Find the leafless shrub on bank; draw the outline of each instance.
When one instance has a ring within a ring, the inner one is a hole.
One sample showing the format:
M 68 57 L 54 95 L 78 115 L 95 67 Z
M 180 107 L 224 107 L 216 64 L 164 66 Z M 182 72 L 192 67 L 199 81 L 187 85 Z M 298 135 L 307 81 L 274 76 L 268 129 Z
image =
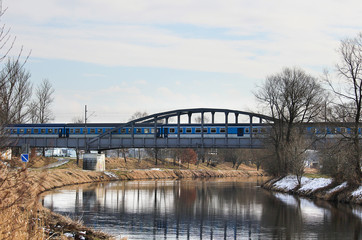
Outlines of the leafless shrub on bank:
M 354 153 L 354 147 L 347 141 L 341 141 L 337 143 L 329 143 L 324 146 L 319 152 L 319 157 L 321 161 L 321 172 L 328 175 L 332 177 L 339 182 L 347 181 L 353 183 L 354 183 L 357 176 L 355 176 L 356 173 L 354 169 L 354 166 L 350 164 L 350 159 L 353 158 Z
M 265 139 L 270 153 L 270 159 L 265 164 L 268 173 L 277 176 L 285 175 L 293 172 L 294 166 L 303 164 L 296 161 L 303 161 L 300 155 L 302 151 L 295 149 L 295 143 L 303 140 L 299 136 L 303 128 L 300 124 L 311 122 L 319 118 L 324 109 L 325 97 L 325 93 L 317 79 L 298 68 L 285 68 L 282 72 L 268 77 L 255 95 L 264 108 L 263 112 L 269 114 L 275 119 L 271 126 L 271 130 L 268 137 Z
M 351 133 L 345 136 L 345 138 L 353 148 L 350 153 L 349 147 L 347 150 L 349 159 L 346 160 L 350 166 L 354 169 L 350 176 L 348 176 L 349 181 L 356 183 L 360 182 L 362 176 L 361 165 L 361 160 L 362 150 L 360 140 L 360 135 L 362 112 L 362 32 L 357 37 L 351 38 L 347 38 L 341 41 L 339 50 L 340 62 L 336 67 L 337 72 L 340 78 L 333 81 L 329 78 L 328 74 L 326 74 L 326 80 L 335 96 L 333 104 L 333 109 L 336 109 L 334 116 L 335 118 L 337 116 L 339 121 L 345 121 L 351 123 Z

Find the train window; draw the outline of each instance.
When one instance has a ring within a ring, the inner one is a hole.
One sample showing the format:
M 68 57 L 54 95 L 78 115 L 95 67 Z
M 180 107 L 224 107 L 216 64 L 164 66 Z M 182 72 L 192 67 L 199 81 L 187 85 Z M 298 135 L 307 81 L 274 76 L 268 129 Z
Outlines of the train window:
M 142 131 L 142 129 L 140 128 L 136 128 L 136 133 L 141 133 Z
M 334 134 L 337 133 L 337 129 L 335 128 L 330 128 L 330 133 Z
M 99 129 L 101 128 L 97 129 L 97 133 L 102 133 L 103 131 L 103 129 Z
M 26 129 L 26 134 L 31 134 L 31 129 Z
M 153 127 L 151 130 L 152 135 L 153 134 L 155 133 L 155 129 Z
M 150 133 L 150 129 L 149 128 L 145 128 L 144 131 L 145 135 L 146 134 Z
M 208 129 L 207 128 L 203 128 L 203 132 L 206 133 L 208 132 Z
M 24 129 L 19 129 L 19 133 L 24 133 Z
M 340 133 L 346 133 L 347 132 L 345 127 L 341 127 L 340 129 Z
M 220 128 L 220 133 L 225 133 L 226 132 L 225 128 Z
M 54 129 L 54 133 L 58 133 L 58 129 Z
M 317 131 L 317 129 L 315 128 L 311 128 L 310 131 L 312 133 L 316 133 Z
M 69 130 L 71 135 L 72 134 L 74 133 L 74 129 L 71 129 Z
M 191 133 L 192 131 L 192 129 L 190 128 L 186 128 L 186 133 Z
M 256 128 L 252 128 L 252 132 L 254 133 L 258 133 L 258 129 Z
M 267 132 L 265 128 L 260 128 L 260 132 L 262 133 L 266 133 Z
M 48 129 L 48 133 L 53 133 L 53 129 Z
M 216 133 L 216 128 L 211 128 L 210 132 L 212 133 Z
M 41 129 L 41 133 L 45 133 L 46 131 L 46 129 Z
M 126 133 L 126 129 L 124 128 L 122 128 L 121 131 L 121 133 Z
M 169 131 L 169 133 L 175 133 L 175 128 L 170 128 Z
M 93 128 L 91 128 L 90 131 L 90 133 L 95 133 L 95 129 Z
M 78 128 L 79 129 L 75 129 L 75 133 L 78 134 L 80 133 L 80 129 Z
M 245 133 L 249 133 L 249 128 L 245 128 Z
M 326 128 L 319 128 L 318 131 L 320 134 L 325 134 L 326 132 Z
M 33 130 L 34 134 L 38 134 L 39 130 L 40 129 L 35 129 Z
M 88 133 L 88 129 L 86 128 L 83 129 L 83 134 L 87 134 Z
M 201 133 L 201 129 L 200 128 L 196 128 L 195 131 L 197 133 Z
M 179 132 L 180 134 L 183 133 L 183 128 L 179 128 Z

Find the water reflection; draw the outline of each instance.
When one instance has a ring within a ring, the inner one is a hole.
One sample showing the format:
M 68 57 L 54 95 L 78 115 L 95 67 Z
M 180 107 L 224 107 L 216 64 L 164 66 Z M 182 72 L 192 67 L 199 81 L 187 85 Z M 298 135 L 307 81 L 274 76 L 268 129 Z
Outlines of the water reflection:
M 81 218 L 85 224 L 94 228 L 105 231 L 117 236 L 127 236 L 131 239 L 264 239 L 268 238 L 285 239 L 355 239 L 362 238 L 361 228 L 361 208 L 342 205 L 336 206 L 324 201 L 313 201 L 285 194 L 268 192 L 258 187 L 257 179 L 230 179 L 221 181 L 214 180 L 202 181 L 191 180 L 171 181 L 149 181 L 117 182 L 93 185 L 86 185 L 71 189 L 64 189 L 45 195 L 42 199 L 44 206 L 56 212 L 76 218 Z

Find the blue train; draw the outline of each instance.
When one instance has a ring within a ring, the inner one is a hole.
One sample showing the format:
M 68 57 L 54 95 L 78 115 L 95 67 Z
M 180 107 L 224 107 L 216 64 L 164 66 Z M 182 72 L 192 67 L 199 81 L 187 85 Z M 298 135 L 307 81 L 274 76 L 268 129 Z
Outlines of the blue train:
M 200 124 L 180 124 L 180 127 L 176 124 L 158 124 L 156 128 L 156 137 L 161 138 L 177 138 L 180 133 L 180 137 L 190 138 L 200 137 L 203 131 L 204 138 L 221 138 L 225 137 L 226 131 L 229 138 L 249 138 L 251 133 L 256 137 L 261 136 L 269 131 L 270 127 L 266 124 L 253 124 L 251 129 L 249 124 L 229 124 L 227 129 L 224 124 L 204 124 L 203 128 Z M 40 138 L 44 137 L 61 138 L 74 138 L 95 137 L 108 131 L 118 127 L 119 123 L 91 123 L 86 125 L 84 124 L 18 124 L 10 125 L 5 128 L 6 133 L 11 137 L 29 137 Z M 350 127 L 327 127 L 323 124 L 318 127 L 318 124 L 308 124 L 306 127 L 307 133 L 314 135 L 323 135 L 346 134 L 352 133 Z M 133 129 L 133 134 L 135 138 L 151 138 L 155 136 L 155 129 L 153 124 L 137 124 Z M 125 126 L 112 133 L 112 137 L 129 137 L 132 133 L 132 126 Z
M 47 137 L 74 138 L 95 137 L 121 125 L 116 123 L 114 124 L 106 123 L 94 124 L 83 125 L 85 124 L 18 124 L 10 125 L 5 128 L 7 134 L 11 137 Z M 204 137 L 216 138 L 219 137 L 225 137 L 226 132 L 226 128 L 224 124 L 215 124 L 211 125 L 204 124 L 203 128 L 200 124 L 180 124 L 180 127 L 176 124 L 163 124 L 157 125 L 156 132 L 156 136 L 160 138 L 176 138 L 180 132 L 180 136 L 188 138 L 199 137 L 203 133 Z M 229 124 L 227 130 L 228 137 L 249 137 L 251 132 L 254 134 L 262 134 L 266 132 L 269 127 L 264 124 L 254 124 L 250 132 L 250 124 Z M 137 124 L 133 129 L 133 133 L 134 137 L 145 138 L 155 136 L 155 129 L 153 124 Z M 132 126 L 127 126 L 117 130 L 116 132 L 112 132 L 112 137 L 129 137 L 132 133 Z

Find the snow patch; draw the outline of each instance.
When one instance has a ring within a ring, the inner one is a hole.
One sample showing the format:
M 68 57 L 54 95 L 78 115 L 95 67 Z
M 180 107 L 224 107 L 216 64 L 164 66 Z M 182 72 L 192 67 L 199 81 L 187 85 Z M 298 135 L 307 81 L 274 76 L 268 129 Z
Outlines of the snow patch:
M 330 194 L 334 192 L 338 191 L 346 187 L 347 187 L 347 182 L 345 182 L 328 191 L 327 193 Z
M 70 237 L 72 237 L 73 239 L 74 235 L 75 234 L 69 233 L 64 233 L 65 236 L 69 238 Z
M 109 177 L 114 178 L 118 178 L 114 173 L 110 172 L 105 172 L 103 173 Z
M 280 190 L 290 191 L 298 186 L 298 181 L 296 176 L 294 175 L 291 175 L 287 176 L 273 184 L 274 187 Z M 301 181 L 302 183 L 302 185 L 309 181 L 309 179 L 305 177 L 302 177 Z
M 305 184 L 302 183 L 302 187 L 297 191 L 303 192 L 305 192 L 309 191 L 313 192 L 318 189 L 325 187 L 332 183 L 332 179 L 322 178 L 313 178 L 315 179 L 310 179 L 310 181 L 309 181 Z
M 351 195 L 356 198 L 361 199 L 362 199 L 362 186 L 360 186 L 357 190 L 353 191 Z
M 160 168 L 152 168 L 150 170 L 162 171 L 161 170 Z
M 301 192 L 305 192 L 309 191 L 312 192 L 316 190 L 327 186 L 332 183 L 332 179 L 324 178 L 312 178 L 302 177 L 301 180 L 301 188 L 297 191 Z M 286 192 L 295 189 L 298 185 L 298 181 L 296 176 L 294 175 L 289 175 L 278 181 L 273 184 L 273 187 L 277 189 L 277 190 L 286 191 Z

